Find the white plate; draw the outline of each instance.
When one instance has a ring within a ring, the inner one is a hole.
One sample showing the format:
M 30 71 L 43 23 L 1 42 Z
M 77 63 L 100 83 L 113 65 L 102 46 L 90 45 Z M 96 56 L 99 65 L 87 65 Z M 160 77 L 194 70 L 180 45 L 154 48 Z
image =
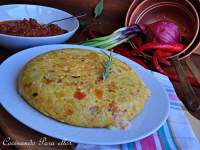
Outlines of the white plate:
M 19 121 L 31 128 L 44 134 L 60 139 L 78 143 L 92 144 L 105 145 L 110 145 L 126 143 L 138 140 L 143 138 L 153 133 L 160 128 L 162 124 L 166 121 L 169 111 L 169 102 L 163 90 L 157 81 L 151 73 L 151 72 L 145 69 L 136 63 L 120 55 L 116 54 L 113 56 L 120 60 L 125 62 L 131 66 L 143 80 L 146 86 L 150 89 L 152 94 L 145 106 L 142 112 L 135 118 L 131 122 L 131 127 L 127 130 L 113 130 L 102 128 L 85 128 L 77 127 L 65 124 L 52 119 L 45 116 L 39 112 L 34 109 L 23 100 L 17 92 L 16 87 L 16 79 L 19 73 L 22 68 L 28 61 L 34 57 L 46 52 L 57 49 L 68 48 L 75 48 L 88 49 L 94 51 L 101 51 L 100 49 L 83 46 L 75 45 L 70 45 L 58 44 L 56 45 L 52 45 L 40 46 L 24 50 L 12 56 L 2 63 L 0 67 L 0 97 L 1 103 L 6 110 Z

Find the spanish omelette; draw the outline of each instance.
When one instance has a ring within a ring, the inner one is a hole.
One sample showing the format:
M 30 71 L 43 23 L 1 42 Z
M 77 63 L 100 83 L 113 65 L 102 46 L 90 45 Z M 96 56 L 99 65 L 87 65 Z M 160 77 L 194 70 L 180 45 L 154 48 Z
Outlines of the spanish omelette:
M 104 54 L 87 50 L 79 49 L 63 49 L 49 52 L 36 57 L 27 63 L 20 73 L 18 79 L 18 90 L 20 95 L 32 106 L 42 113 L 59 121 L 73 125 L 83 127 L 108 127 L 127 128 L 130 120 L 140 113 L 144 106 L 150 94 L 148 89 L 143 82 L 132 68 L 126 64 L 114 58 L 112 60 L 112 69 L 109 77 L 105 80 L 102 79 L 102 73 L 104 69 L 103 65 L 107 56 Z

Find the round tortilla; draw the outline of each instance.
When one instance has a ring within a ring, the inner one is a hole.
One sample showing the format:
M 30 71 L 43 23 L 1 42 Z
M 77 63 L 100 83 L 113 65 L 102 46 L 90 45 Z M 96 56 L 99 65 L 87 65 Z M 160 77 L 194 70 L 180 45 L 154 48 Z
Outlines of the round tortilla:
M 18 90 L 21 96 L 32 106 L 44 114 L 55 119 L 72 125 L 84 127 L 110 127 L 127 128 L 129 120 L 132 120 L 136 115 L 140 113 L 143 108 L 145 103 L 150 95 L 149 90 L 144 85 L 140 78 L 130 66 L 114 58 L 112 60 L 111 72 L 107 79 L 103 80 L 102 75 L 104 69 L 104 65 L 108 57 L 104 54 L 87 50 L 79 49 L 65 49 L 48 52 L 33 59 L 27 63 L 21 72 L 18 79 Z

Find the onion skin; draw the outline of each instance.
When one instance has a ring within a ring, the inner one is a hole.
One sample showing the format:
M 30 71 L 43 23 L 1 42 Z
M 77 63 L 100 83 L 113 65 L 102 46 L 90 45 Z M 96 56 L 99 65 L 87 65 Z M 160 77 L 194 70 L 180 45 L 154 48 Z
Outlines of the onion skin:
M 179 27 L 172 21 L 166 20 L 162 20 L 151 24 L 146 25 L 142 25 L 141 28 L 142 28 L 144 33 L 146 34 L 147 38 L 147 42 L 151 42 L 164 43 L 175 42 L 179 43 L 180 41 L 180 32 Z

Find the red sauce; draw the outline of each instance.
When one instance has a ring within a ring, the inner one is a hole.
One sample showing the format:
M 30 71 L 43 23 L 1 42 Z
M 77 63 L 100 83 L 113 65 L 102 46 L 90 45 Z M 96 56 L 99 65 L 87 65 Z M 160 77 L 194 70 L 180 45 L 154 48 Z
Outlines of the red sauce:
M 1 22 L 0 23 L 0 34 L 4 34 L 17 36 L 30 37 L 38 37 L 53 36 L 62 34 L 67 33 L 67 30 L 65 30 L 59 27 L 58 25 L 52 24 L 44 25 L 46 24 L 39 24 L 37 21 L 37 20 L 30 18 L 31 19 L 16 20 L 12 20 Z
M 74 97 L 79 100 L 81 100 L 85 98 L 86 94 L 82 92 L 79 90 L 78 90 L 74 93 Z

